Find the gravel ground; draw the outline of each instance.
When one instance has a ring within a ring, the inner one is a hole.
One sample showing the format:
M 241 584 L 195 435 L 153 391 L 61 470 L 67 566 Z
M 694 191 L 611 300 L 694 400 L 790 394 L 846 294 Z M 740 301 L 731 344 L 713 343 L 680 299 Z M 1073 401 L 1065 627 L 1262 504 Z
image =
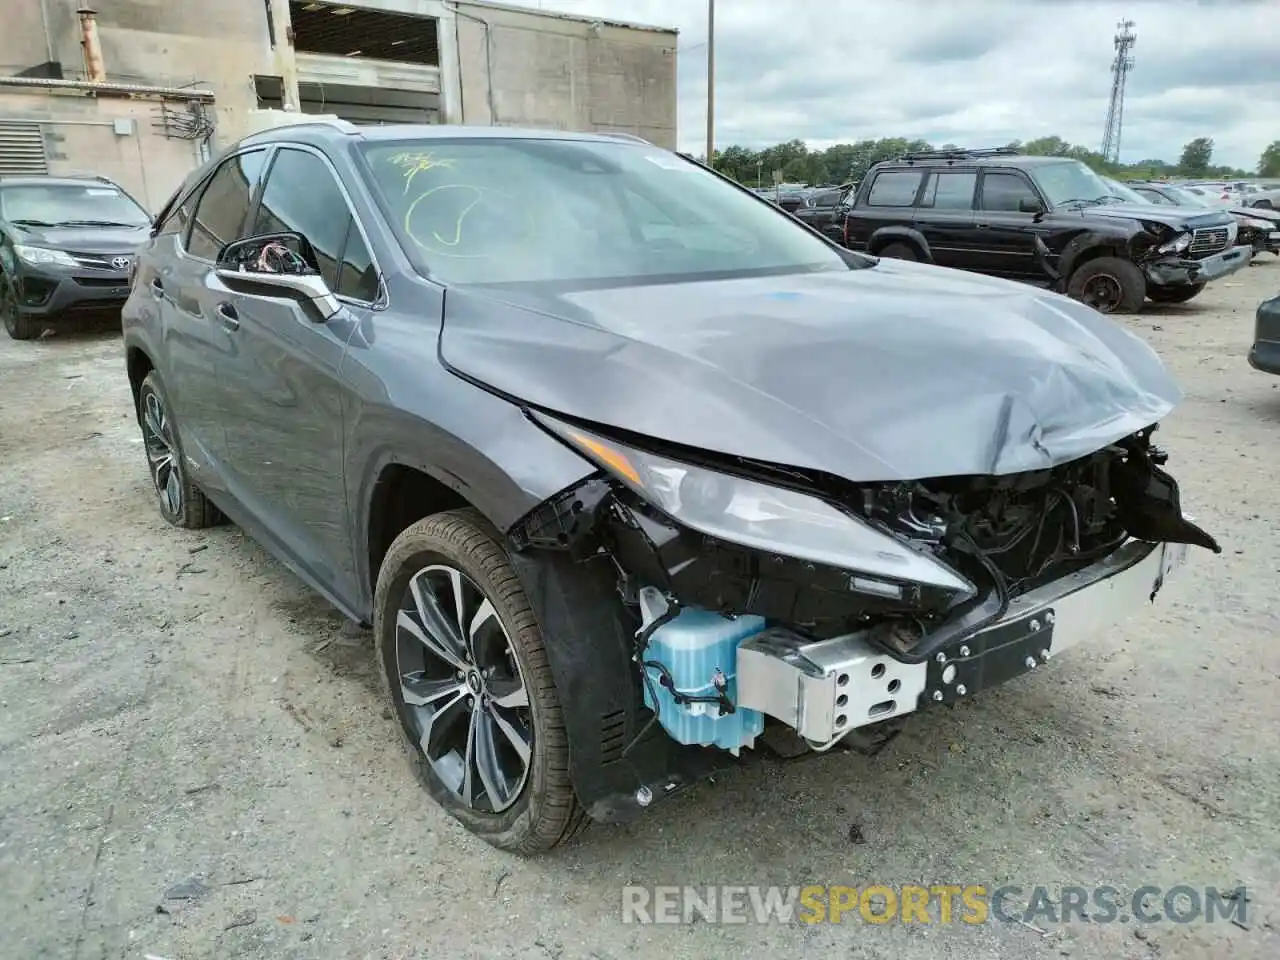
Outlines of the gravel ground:
M 1276 604 L 1280 379 L 1250 371 L 1245 362 L 1256 303 L 1280 289 L 1280 262 L 1269 256 L 1190 303 L 1124 320 L 1163 355 L 1187 393 L 1161 432 L 1188 508 L 1226 547 L 1222 557 L 1195 550 L 1192 567 L 1124 627 L 1052 665 L 951 711 L 929 711 L 876 758 L 833 755 L 791 764 L 757 762 L 688 792 L 626 828 L 595 827 L 561 854 L 522 862 L 471 838 L 430 803 L 408 774 L 376 680 L 370 642 L 232 526 L 194 534 L 168 528 L 153 506 L 115 333 L 64 334 L 31 344 L 0 339 L 0 883 L 0 956 L 7 958 L 573 958 L 784 957 L 1274 957 L 1280 954 L 1280 745 L 1277 739 L 1280 616 Z M 1246 923 L 963 925 L 623 925 L 622 885 L 867 883 L 1109 884 L 1250 887 Z

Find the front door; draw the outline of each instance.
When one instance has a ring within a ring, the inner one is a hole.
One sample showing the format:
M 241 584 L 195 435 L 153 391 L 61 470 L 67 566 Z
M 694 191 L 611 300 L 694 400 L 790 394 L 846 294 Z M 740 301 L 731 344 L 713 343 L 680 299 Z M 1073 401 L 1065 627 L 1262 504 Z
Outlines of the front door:
M 222 163 L 194 197 L 171 215 L 154 242 L 169 247 L 156 260 L 160 267 L 154 275 L 138 276 L 141 294 L 153 297 L 163 317 L 167 375 L 165 386 L 179 427 L 184 451 L 201 486 L 215 492 L 225 490 L 226 435 L 219 367 L 230 347 L 228 332 L 205 295 L 206 282 L 221 246 L 237 238 L 249 214 L 253 194 L 267 154 L 261 149 L 232 156 Z
M 981 246 L 982 271 L 1014 279 L 1044 282 L 1048 279 L 1036 256 L 1035 238 L 1045 231 L 1041 215 L 1023 211 L 1024 201 L 1039 204 L 1044 209 L 1043 201 L 1027 176 L 1022 171 L 1011 169 L 986 169 L 982 175 L 978 206 L 977 222 Z
M 340 297 L 344 309 L 327 321 L 294 298 L 234 290 L 216 276 L 210 287 L 217 309 L 235 328 L 231 349 L 220 371 L 227 410 L 227 446 L 237 495 L 267 529 L 260 533 L 276 540 L 309 578 L 331 596 L 356 596 L 356 567 L 349 529 L 343 464 L 344 388 L 340 374 L 346 343 L 378 295 L 378 280 L 365 242 L 330 164 L 316 152 L 284 146 L 277 151 L 268 172 L 250 235 L 297 232 L 307 239 L 328 288 Z

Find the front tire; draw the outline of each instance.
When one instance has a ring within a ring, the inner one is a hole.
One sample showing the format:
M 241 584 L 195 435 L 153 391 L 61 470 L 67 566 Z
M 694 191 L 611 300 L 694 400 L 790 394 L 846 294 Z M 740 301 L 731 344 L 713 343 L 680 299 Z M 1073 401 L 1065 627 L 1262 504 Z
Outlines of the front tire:
M 1067 291 L 1069 296 L 1088 305 L 1103 314 L 1122 313 L 1136 313 L 1140 310 L 1147 295 L 1147 286 L 1145 278 L 1140 269 L 1130 261 L 1116 257 L 1098 257 L 1084 263 L 1073 272 L 1068 283 Z
M 16 291 L 11 280 L 4 274 L 0 272 L 0 316 L 7 334 L 14 340 L 35 340 L 43 331 L 43 323 L 21 315 L 19 311 Z
M 1173 304 L 1184 303 L 1192 299 L 1204 290 L 1206 283 L 1175 286 L 1158 286 L 1152 285 L 1148 287 L 1147 295 L 1153 302 L 1163 304 Z
M 137 417 L 142 433 L 149 471 L 161 514 L 170 524 L 185 529 L 203 529 L 220 523 L 223 517 L 215 506 L 189 478 L 185 469 L 178 428 L 161 380 L 157 372 L 153 370 L 147 374 L 139 388 L 137 402 Z
M 544 852 L 569 839 L 586 821 L 570 780 L 567 734 L 543 639 L 527 598 L 496 531 L 475 510 L 465 509 L 430 516 L 410 526 L 395 539 L 381 566 L 375 593 L 374 627 L 381 672 L 399 720 L 412 770 L 432 797 L 471 832 L 498 848 L 525 854 Z

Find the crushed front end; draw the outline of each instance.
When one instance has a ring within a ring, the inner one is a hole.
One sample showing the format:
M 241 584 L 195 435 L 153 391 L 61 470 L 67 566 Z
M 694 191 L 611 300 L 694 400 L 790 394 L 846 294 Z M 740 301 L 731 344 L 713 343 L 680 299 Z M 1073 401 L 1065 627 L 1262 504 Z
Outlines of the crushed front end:
M 675 449 L 658 450 L 539 416 L 539 422 L 599 464 L 601 473 L 546 503 L 510 532 L 518 556 L 552 551 L 575 563 L 607 567 L 629 636 L 628 674 L 623 678 L 599 676 L 576 681 L 588 700 L 592 685 L 628 685 L 637 721 L 615 737 L 620 768 L 578 786 L 589 809 L 603 819 L 620 819 L 632 796 L 637 807 L 697 775 L 679 767 L 695 752 L 739 754 L 770 728 L 782 727 L 813 751 L 883 730 L 886 723 L 928 706 L 950 703 L 1027 672 L 1153 599 L 1193 545 L 1220 552 L 1216 541 L 1182 514 L 1177 484 L 1163 468 L 1167 458 L 1144 429 L 1078 460 L 1035 472 L 858 484 L 827 475 Z M 684 751 L 645 767 L 625 762 L 639 743 L 651 743 L 659 729 Z

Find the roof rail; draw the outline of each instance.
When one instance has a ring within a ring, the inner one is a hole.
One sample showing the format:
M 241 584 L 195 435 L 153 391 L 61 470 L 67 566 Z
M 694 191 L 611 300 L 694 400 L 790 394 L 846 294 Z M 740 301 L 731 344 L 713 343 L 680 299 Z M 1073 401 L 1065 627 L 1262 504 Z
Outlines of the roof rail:
M 905 154 L 898 159 L 905 161 L 978 158 L 992 156 L 1009 156 L 1018 155 L 1019 151 L 1011 146 L 985 148 L 958 148 L 951 150 L 938 150 L 914 152 Z
M 618 139 L 622 139 L 646 145 L 652 145 L 651 142 L 637 135 L 625 132 L 597 132 L 597 135 Z

